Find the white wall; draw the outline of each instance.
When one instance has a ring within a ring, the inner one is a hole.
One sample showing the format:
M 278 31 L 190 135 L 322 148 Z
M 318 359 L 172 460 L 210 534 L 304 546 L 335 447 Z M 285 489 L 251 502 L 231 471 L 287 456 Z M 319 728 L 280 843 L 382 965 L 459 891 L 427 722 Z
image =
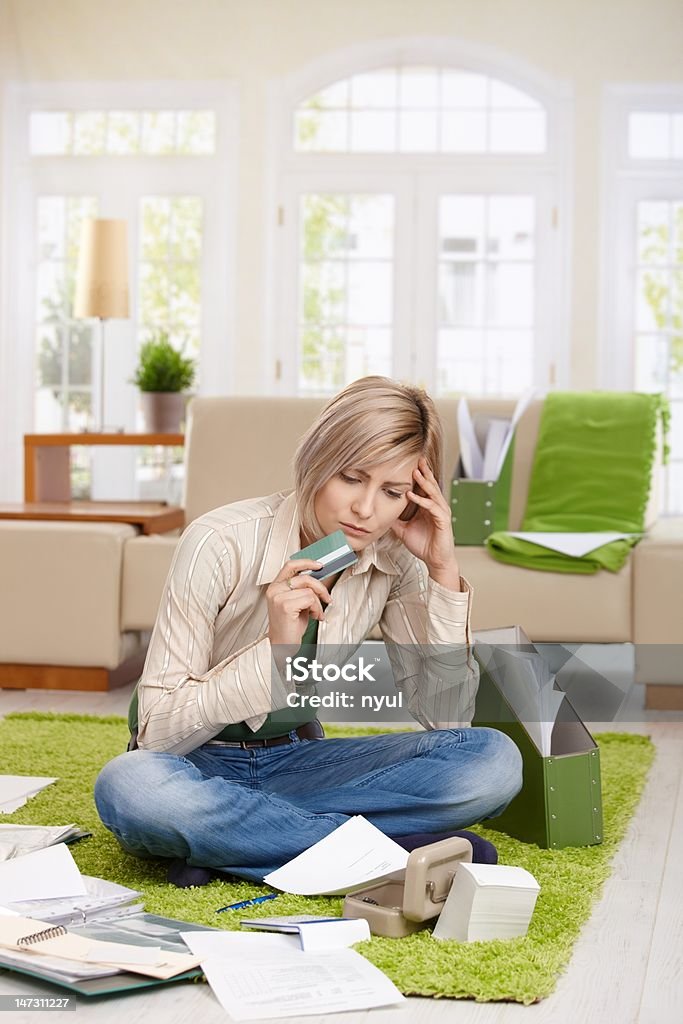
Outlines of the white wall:
M 236 286 L 238 351 L 235 358 L 236 388 L 246 393 L 259 391 L 262 378 L 263 308 L 262 280 L 265 257 L 265 177 L 267 85 L 326 53 L 363 41 L 414 34 L 449 36 L 497 48 L 569 83 L 574 90 L 576 126 L 574 180 L 575 197 L 574 252 L 572 271 L 571 385 L 582 389 L 596 386 L 598 379 L 600 172 L 600 124 L 603 84 L 616 81 L 663 82 L 683 81 L 683 3 L 679 0 L 115 0 L 0 0 L 0 76 L 16 80 L 152 78 L 229 78 L 238 82 L 240 98 L 238 261 Z

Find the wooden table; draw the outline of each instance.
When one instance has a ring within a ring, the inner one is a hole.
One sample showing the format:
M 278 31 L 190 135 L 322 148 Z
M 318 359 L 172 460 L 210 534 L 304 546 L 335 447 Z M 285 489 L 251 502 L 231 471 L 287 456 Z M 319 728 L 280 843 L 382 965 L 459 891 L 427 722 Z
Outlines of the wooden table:
M 161 533 L 184 527 L 184 510 L 180 507 L 168 505 L 162 502 L 69 501 L 71 502 L 28 502 L 12 504 L 4 503 L 0 505 L 0 519 L 12 519 L 107 522 L 127 523 L 140 527 L 143 534 Z
M 24 436 L 24 501 L 29 502 L 71 502 L 70 468 L 70 448 L 76 446 L 184 446 L 184 435 L 164 433 L 157 434 L 111 433 L 69 433 L 65 434 L 28 434 Z

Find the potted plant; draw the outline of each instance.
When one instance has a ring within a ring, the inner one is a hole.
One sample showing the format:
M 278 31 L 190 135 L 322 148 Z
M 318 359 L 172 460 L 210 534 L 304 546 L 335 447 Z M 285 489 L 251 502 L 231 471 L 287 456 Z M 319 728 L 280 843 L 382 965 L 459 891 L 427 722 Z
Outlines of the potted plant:
M 133 381 L 141 391 L 141 402 L 146 430 L 151 433 L 179 433 L 184 410 L 185 393 L 193 384 L 196 373 L 196 361 L 186 356 L 171 344 L 167 332 L 158 332 L 156 336 L 142 344 Z

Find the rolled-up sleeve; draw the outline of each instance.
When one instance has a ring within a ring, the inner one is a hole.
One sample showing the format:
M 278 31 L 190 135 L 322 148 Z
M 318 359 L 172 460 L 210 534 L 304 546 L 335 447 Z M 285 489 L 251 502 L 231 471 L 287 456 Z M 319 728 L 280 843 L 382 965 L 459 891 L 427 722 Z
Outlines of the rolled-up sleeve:
M 452 591 L 431 580 L 423 563 L 412 557 L 392 586 L 379 624 L 391 663 L 395 682 L 412 716 L 427 729 L 454 728 L 469 725 L 472 719 L 479 680 L 479 666 L 472 654 L 470 624 L 473 589 L 465 577 L 460 577 L 461 592 Z
M 196 520 L 183 534 L 167 579 L 138 691 L 139 709 L 138 745 L 144 749 L 185 754 L 218 734 L 226 725 L 248 720 L 252 729 L 257 729 L 271 709 L 285 705 L 288 690 L 272 666 L 270 641 L 265 635 L 216 664 L 211 666 L 216 618 L 219 612 L 231 598 L 234 554 L 229 539 L 210 526 Z

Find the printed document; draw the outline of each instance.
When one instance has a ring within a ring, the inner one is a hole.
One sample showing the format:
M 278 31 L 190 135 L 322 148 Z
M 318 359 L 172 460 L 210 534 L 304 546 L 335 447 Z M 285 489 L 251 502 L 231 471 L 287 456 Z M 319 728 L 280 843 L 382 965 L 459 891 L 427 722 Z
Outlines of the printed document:
M 225 1010 L 236 1020 L 253 1020 L 323 1014 L 366 1009 L 406 1002 L 399 990 L 381 971 L 352 949 L 338 949 L 322 952 L 305 952 L 300 949 L 296 936 L 264 934 L 259 935 L 230 932 L 182 932 L 182 938 L 198 958 L 214 993 Z
M 66 826 L 37 826 L 0 823 L 0 861 L 24 855 L 30 852 L 63 842 L 89 835 L 73 823 Z
M 11 813 L 26 804 L 27 800 L 57 780 L 56 778 L 6 775 L 0 775 L 0 813 Z
M 285 892 L 302 895 L 334 895 L 348 893 L 405 868 L 409 853 L 361 816 L 357 815 L 351 818 L 333 832 L 280 868 L 264 877 L 266 883 Z
M 28 900 L 41 900 L 60 897 L 71 897 L 86 896 L 87 890 L 80 872 L 66 844 L 58 844 L 20 857 L 0 862 L 0 904 L 14 904 Z
M 318 951 L 351 946 L 358 942 L 369 940 L 371 936 L 367 920 L 363 919 L 327 918 L 308 915 L 284 915 L 280 916 L 249 919 L 241 919 L 240 923 L 243 928 L 259 931 L 287 933 L 299 936 L 301 948 L 306 951 Z

